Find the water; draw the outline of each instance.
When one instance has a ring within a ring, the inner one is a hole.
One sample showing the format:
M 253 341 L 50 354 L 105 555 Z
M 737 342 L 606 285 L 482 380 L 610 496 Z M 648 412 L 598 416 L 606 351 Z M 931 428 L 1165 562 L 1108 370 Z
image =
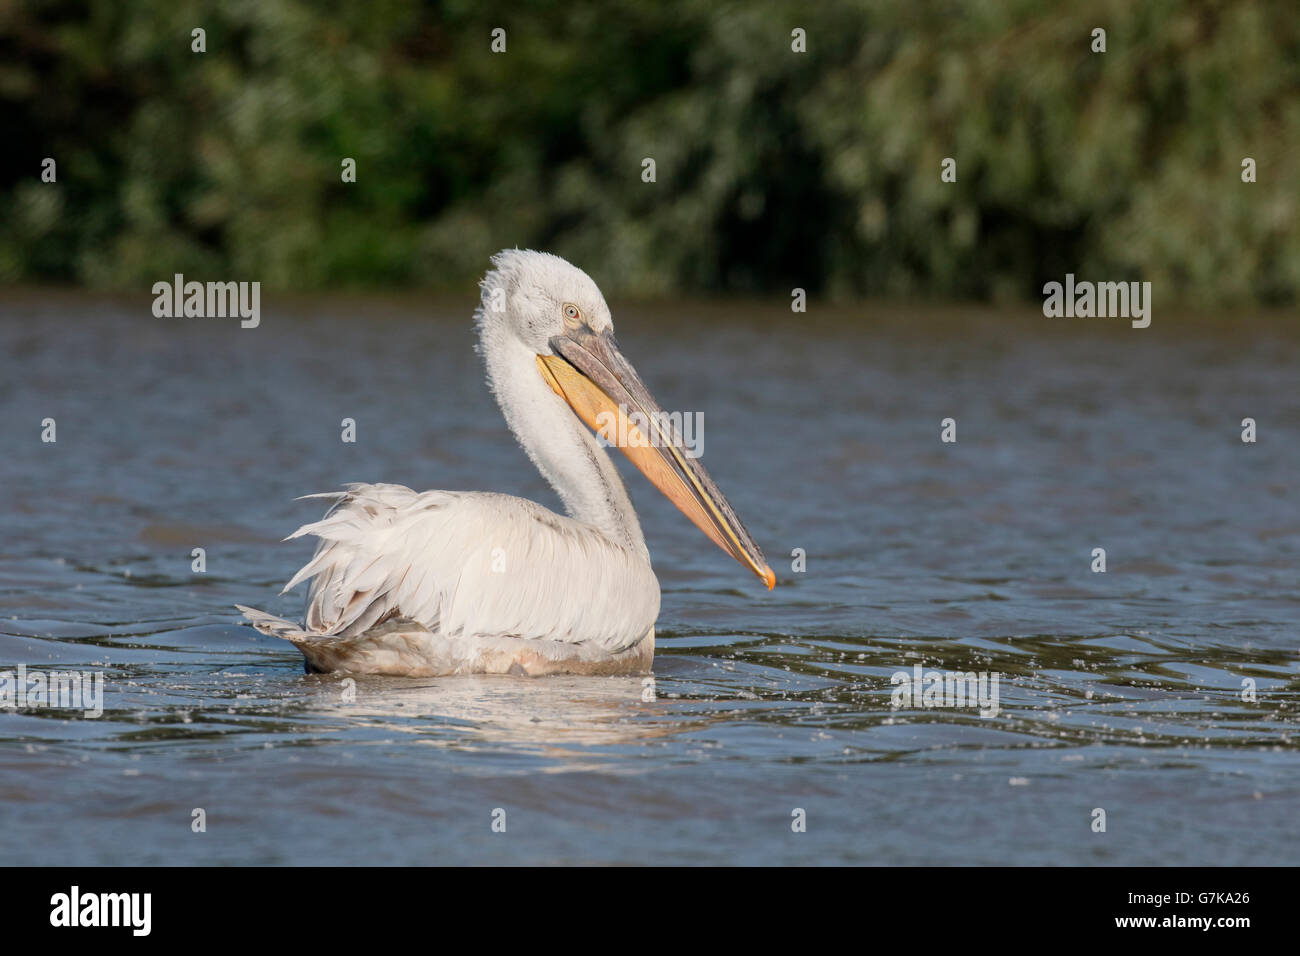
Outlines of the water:
M 705 461 L 779 573 L 770 594 L 625 467 L 663 588 L 654 701 L 637 678 L 357 680 L 352 702 L 338 677 L 304 675 L 295 649 L 240 625 L 235 601 L 296 617 L 302 595 L 277 596 L 311 545 L 278 539 L 319 514 L 322 503 L 290 499 L 357 479 L 508 492 L 558 505 L 505 430 L 480 375 L 465 301 L 267 300 L 258 330 L 230 321 L 153 319 L 148 300 L 7 292 L 0 304 L 0 422 L 7 507 L 0 538 L 0 665 L 104 671 L 105 715 L 94 721 L 56 710 L 0 710 L 0 863 L 373 863 L 568 862 L 1261 864 L 1297 862 L 1300 508 L 1294 483 L 1300 458 L 1299 335 L 1289 316 L 1199 320 L 1158 314 L 1147 331 L 1112 320 L 1048 320 L 1032 313 L 876 307 L 793 316 L 779 307 L 683 304 L 614 308 L 622 347 L 667 409 L 705 412 Z M 970 709 L 890 709 L 891 675 L 914 667 L 1000 672 L 1000 714 L 986 720 Z M 940 443 L 940 419 L 957 418 L 957 444 Z M 1260 441 L 1242 444 L 1240 420 L 1256 419 Z M 191 573 L 192 548 L 206 549 L 207 574 Z M 1106 548 L 1107 573 L 1091 573 L 1092 548 Z M 38 440 L 45 417 L 57 420 L 57 443 Z M 357 443 L 339 441 L 345 417 L 357 420 Z M 792 549 L 805 549 L 807 571 L 791 571 Z M 194 809 L 206 811 L 207 832 L 191 832 Z M 791 832 L 794 809 L 806 811 L 807 832 Z M 494 809 L 506 811 L 506 833 L 491 832 Z M 1106 810 L 1106 833 L 1092 832 L 1095 808 Z M 1243 678 L 1256 682 L 1257 701 L 1242 700 Z

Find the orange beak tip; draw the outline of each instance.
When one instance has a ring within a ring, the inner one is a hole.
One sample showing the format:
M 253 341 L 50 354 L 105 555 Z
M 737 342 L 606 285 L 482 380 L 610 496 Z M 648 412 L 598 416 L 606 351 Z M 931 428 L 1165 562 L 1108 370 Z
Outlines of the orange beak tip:
M 770 567 L 764 567 L 765 572 L 764 579 L 768 589 L 770 591 L 774 588 L 776 581 L 775 575 L 773 571 Z

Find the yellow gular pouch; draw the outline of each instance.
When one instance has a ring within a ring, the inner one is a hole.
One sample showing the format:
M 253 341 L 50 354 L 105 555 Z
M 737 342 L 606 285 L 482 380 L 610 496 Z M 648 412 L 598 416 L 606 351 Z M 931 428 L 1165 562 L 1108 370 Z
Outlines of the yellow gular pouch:
M 672 445 L 670 437 L 662 436 L 657 447 L 628 416 L 629 409 L 616 402 L 603 390 L 573 365 L 558 355 L 537 355 L 536 360 L 541 374 L 553 391 L 563 399 L 592 431 L 610 434 L 609 422 L 616 422 L 619 428 L 614 434 L 627 435 L 627 442 L 619 446 L 624 455 L 684 514 L 721 549 L 752 568 L 770 589 L 774 584 L 774 575 L 766 568 L 755 568 L 737 541 L 730 540 L 732 536 L 724 531 L 727 527 L 726 521 L 701 502 L 701 495 L 682 475 L 689 472 L 682 461 L 680 472 L 671 462 L 681 460 L 682 451 Z

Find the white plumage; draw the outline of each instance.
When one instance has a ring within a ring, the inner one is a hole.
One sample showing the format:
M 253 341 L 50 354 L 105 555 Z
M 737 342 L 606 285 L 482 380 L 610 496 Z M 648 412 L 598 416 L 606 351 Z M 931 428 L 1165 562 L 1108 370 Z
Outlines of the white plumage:
M 286 584 L 285 592 L 311 578 L 305 623 L 268 630 L 299 645 L 315 668 L 427 676 L 449 673 L 540 673 L 560 670 L 624 672 L 643 655 L 625 653 L 650 636 L 659 607 L 659 585 L 648 562 L 603 538 L 588 527 L 527 500 L 500 494 L 438 491 L 419 492 L 394 484 L 353 484 L 343 493 L 309 496 L 339 499 L 323 519 L 298 529 L 290 538 L 311 534 L 321 538 L 315 557 Z M 270 623 L 258 611 L 253 623 Z
M 636 515 L 614 464 L 575 414 L 576 406 L 538 366 L 544 355 L 565 375 L 571 371 L 552 346 L 572 352 L 572 337 L 612 342 L 610 314 L 598 289 L 587 275 L 554 255 L 509 250 L 493 258 L 495 268 L 483 281 L 483 304 L 476 314 L 489 381 L 510 427 L 534 463 L 559 493 L 571 516 L 560 516 L 533 502 L 501 494 L 445 491 L 416 492 L 395 484 L 350 484 L 345 492 L 308 496 L 336 499 L 324 517 L 289 536 L 314 535 L 320 540 L 314 556 L 284 588 L 311 581 L 303 625 L 239 606 L 258 630 L 294 642 L 312 670 L 426 676 L 462 673 L 639 673 L 651 668 L 660 593 Z M 631 397 L 644 388 L 629 367 L 607 381 L 611 391 L 633 381 Z M 708 492 L 717 490 L 700 468 Z M 605 366 L 591 366 L 603 378 Z

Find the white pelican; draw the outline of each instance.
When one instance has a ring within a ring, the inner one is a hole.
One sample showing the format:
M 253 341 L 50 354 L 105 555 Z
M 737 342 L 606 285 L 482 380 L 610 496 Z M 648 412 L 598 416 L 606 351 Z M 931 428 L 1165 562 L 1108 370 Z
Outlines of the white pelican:
M 307 671 L 418 676 L 482 673 L 527 675 L 646 673 L 652 665 L 660 590 L 637 517 L 615 465 L 587 428 L 627 437 L 620 450 L 704 533 L 772 588 L 776 577 L 729 504 L 615 345 L 609 308 L 589 275 L 555 255 L 508 249 L 493 257 L 475 316 L 488 380 L 513 435 L 565 504 L 567 518 L 530 501 L 495 493 L 439 491 L 419 492 L 394 484 L 350 484 L 346 491 L 316 496 L 337 499 L 322 520 L 300 528 L 290 538 L 311 534 L 321 539 L 313 558 L 283 589 L 311 579 L 303 625 L 238 605 L 257 630 L 292 641 L 305 656 Z

